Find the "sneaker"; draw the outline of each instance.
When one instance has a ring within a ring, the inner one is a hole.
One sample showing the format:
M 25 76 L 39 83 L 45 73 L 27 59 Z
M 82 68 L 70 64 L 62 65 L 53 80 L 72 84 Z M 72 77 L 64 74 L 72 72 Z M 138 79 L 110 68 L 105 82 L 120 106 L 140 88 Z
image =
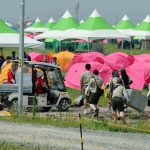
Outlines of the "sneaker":
M 94 117 L 98 117 L 99 111 L 98 107 L 95 111 Z

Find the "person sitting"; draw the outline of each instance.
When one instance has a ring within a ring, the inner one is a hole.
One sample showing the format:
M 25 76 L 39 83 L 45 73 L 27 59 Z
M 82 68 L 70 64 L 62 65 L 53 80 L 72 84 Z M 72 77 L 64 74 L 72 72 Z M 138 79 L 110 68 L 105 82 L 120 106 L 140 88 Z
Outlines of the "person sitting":
M 44 94 L 45 92 L 46 84 L 44 80 L 44 75 L 42 71 L 37 71 L 37 76 L 35 84 L 36 88 L 36 91 L 34 91 L 38 94 Z
M 1 67 L 1 69 L 5 67 L 5 66 L 11 62 L 11 57 L 9 56 L 7 56 L 5 61 L 3 63 Z
M 51 64 L 59 66 L 58 61 L 57 63 L 57 58 L 55 57 L 53 57 L 51 63 L 49 64 Z
M 11 69 L 10 68 L 7 74 L 7 83 L 10 84 L 15 84 L 15 73 L 17 69 L 17 66 L 14 64 L 12 64 Z

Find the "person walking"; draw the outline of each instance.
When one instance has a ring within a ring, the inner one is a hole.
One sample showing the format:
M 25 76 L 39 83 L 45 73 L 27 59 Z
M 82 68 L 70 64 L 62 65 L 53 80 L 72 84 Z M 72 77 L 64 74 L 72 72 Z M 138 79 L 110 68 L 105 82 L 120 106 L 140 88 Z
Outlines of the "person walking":
M 116 123 L 117 121 L 117 120 L 121 118 L 122 121 L 125 125 L 126 121 L 125 123 L 124 112 L 124 104 L 123 97 L 124 95 L 129 102 L 129 100 L 127 96 L 125 87 L 123 85 L 122 79 L 118 79 L 116 84 L 113 88 L 112 97 L 112 104 L 113 112 L 113 116 L 115 120 Z
M 120 72 L 121 74 L 121 78 L 123 81 L 124 85 L 126 89 L 130 89 L 130 84 L 134 83 L 133 82 L 127 74 L 125 68 L 121 68 Z
M 91 67 L 91 65 L 90 64 L 86 64 L 85 67 L 86 71 L 85 71 L 81 74 L 80 81 L 81 93 L 84 99 L 84 112 L 82 113 L 86 114 L 87 112 L 87 108 L 89 105 L 88 101 L 89 95 L 88 97 L 85 93 L 85 89 L 87 88 L 89 80 L 93 77 L 93 73 L 90 71 Z
M 109 95 L 108 93 L 109 97 L 109 103 L 108 101 L 109 105 L 110 106 L 108 106 L 110 110 L 112 105 L 111 102 L 112 104 L 112 97 L 113 87 L 117 84 L 117 80 L 120 78 L 119 75 L 118 70 L 113 70 L 112 73 L 112 77 L 110 79 L 108 87 L 108 91 Z
M 99 76 L 99 73 L 97 69 L 96 68 L 93 72 L 94 75 L 93 76 L 90 80 L 88 84 L 87 89 L 88 89 L 87 94 L 89 94 L 89 98 L 90 108 L 95 111 L 94 117 L 98 117 L 99 112 L 98 105 L 97 107 L 100 97 L 101 95 L 102 97 L 103 91 L 102 89 L 101 89 L 103 81 L 102 80 Z

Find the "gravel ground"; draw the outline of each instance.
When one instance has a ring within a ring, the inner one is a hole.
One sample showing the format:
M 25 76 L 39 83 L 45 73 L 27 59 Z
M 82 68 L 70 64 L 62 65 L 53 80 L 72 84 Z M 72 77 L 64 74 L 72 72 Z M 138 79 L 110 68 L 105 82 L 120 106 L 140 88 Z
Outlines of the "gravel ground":
M 65 148 L 69 150 L 79 150 L 81 149 L 80 142 L 80 134 L 79 129 L 73 128 L 60 128 L 41 125 L 20 124 L 4 122 L 0 122 L 0 139 L 1 141 L 14 142 L 22 145 L 23 144 L 40 145 L 45 149 L 51 149 L 51 147 L 57 147 L 63 150 Z M 97 131 L 83 130 L 84 148 L 84 150 L 150 150 L 150 135 L 148 134 L 126 133 L 113 132 L 101 131 Z
M 21 145 L 29 145 L 33 146 L 39 145 L 43 147 L 42 149 L 48 149 L 53 150 L 50 148 L 56 147 L 61 148 L 59 149 L 64 150 L 64 148 L 67 148 L 67 150 L 77 150 L 81 149 L 80 140 L 80 134 L 79 129 L 73 128 L 60 128 L 41 125 L 19 124 L 3 122 L 0 122 L 0 140 L 3 141 L 12 142 L 17 143 Z M 150 150 L 150 134 L 146 134 L 126 133 L 113 132 L 99 131 L 83 130 L 84 148 L 84 150 Z M 79 111 L 82 115 L 83 111 L 83 107 L 79 107 L 81 108 L 70 108 L 68 112 L 61 112 L 61 115 L 67 115 L 69 114 L 78 116 Z M 108 108 L 104 107 L 100 107 L 100 116 L 104 116 L 109 119 L 111 118 L 111 111 L 108 111 Z M 58 110 L 54 108 L 48 112 L 38 112 L 39 117 L 40 116 L 55 115 L 60 115 L 60 112 L 56 111 Z M 146 107 L 143 117 L 145 119 L 150 119 L 150 107 Z M 136 122 L 138 119 L 138 117 L 133 120 L 131 120 L 127 119 L 127 123 Z M 139 113 L 129 108 L 128 110 L 131 111 L 138 116 L 140 114 Z M 32 112 L 28 112 L 29 114 Z

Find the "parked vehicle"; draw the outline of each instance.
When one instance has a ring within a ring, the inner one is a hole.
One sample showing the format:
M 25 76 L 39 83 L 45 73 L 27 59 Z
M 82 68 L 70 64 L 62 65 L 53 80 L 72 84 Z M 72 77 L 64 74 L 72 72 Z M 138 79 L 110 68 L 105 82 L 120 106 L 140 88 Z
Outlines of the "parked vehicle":
M 70 97 L 66 90 L 61 73 L 61 71 L 59 67 L 51 64 L 40 62 L 25 61 L 24 63 L 23 70 L 23 107 L 28 108 L 32 108 L 34 104 L 35 105 L 39 108 L 43 108 L 43 109 L 48 111 L 49 110 L 53 107 L 57 107 L 59 111 L 67 111 L 71 102 Z M 19 73 L 20 72 L 16 71 L 15 76 L 16 83 L 14 84 L 8 84 L 6 83 L 0 84 L 0 88 L 1 102 L 0 104 L 1 108 L 6 107 L 17 107 L 18 103 L 18 87 L 19 81 L 18 83 L 19 77 Z M 36 91 L 36 83 L 35 79 L 36 77 L 36 73 L 39 72 L 43 72 L 43 73 L 46 86 L 43 91 L 45 91 L 41 94 L 37 94 Z M 48 71 L 51 71 L 49 70 L 53 70 L 53 78 L 55 78 L 55 84 L 51 83 L 50 84 L 52 85 L 48 85 Z M 18 61 L 16 61 L 12 62 L 15 63 L 18 67 Z

